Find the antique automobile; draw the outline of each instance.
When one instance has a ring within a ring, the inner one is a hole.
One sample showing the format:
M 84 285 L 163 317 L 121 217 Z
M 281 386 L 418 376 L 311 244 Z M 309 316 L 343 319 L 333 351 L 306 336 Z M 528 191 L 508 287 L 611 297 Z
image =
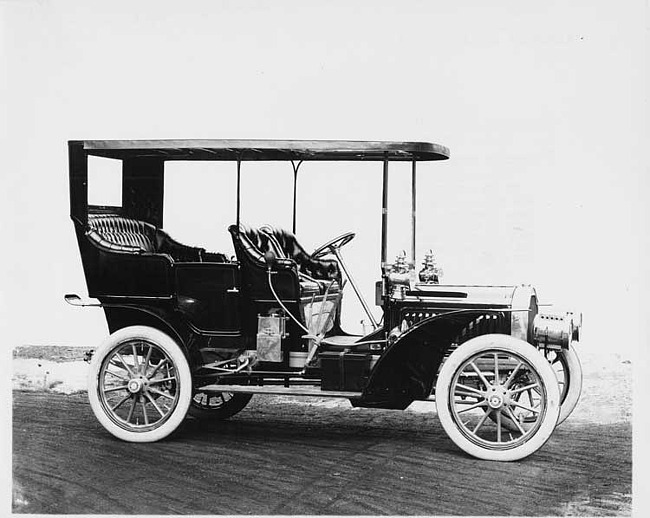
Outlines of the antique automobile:
M 87 391 L 93 413 L 109 433 L 128 442 L 158 441 L 176 430 L 187 415 L 206 420 L 229 418 L 243 409 L 255 394 L 345 398 L 355 407 L 404 410 L 415 401 L 434 401 L 442 427 L 458 447 L 479 459 L 508 461 L 524 458 L 542 447 L 558 423 L 567 418 L 579 400 L 582 372 L 573 344 L 579 338 L 580 314 L 556 311 L 539 303 L 535 289 L 528 285 L 499 286 L 443 285 L 432 251 L 416 262 L 416 167 L 421 163 L 448 159 L 449 149 L 433 143 L 403 142 L 225 140 L 69 141 L 70 208 L 89 296 L 65 295 L 68 304 L 103 308 L 110 334 L 91 357 Z M 377 320 L 344 261 L 342 250 L 356 235 L 347 231 L 307 253 L 296 235 L 296 179 L 314 161 L 326 162 L 335 168 L 343 161 L 370 161 L 380 164 L 382 185 L 381 238 L 381 256 L 374 298 L 383 316 Z M 212 251 L 178 242 L 164 230 L 163 197 L 166 165 L 173 161 L 230 161 L 236 171 L 236 212 L 228 228 L 234 251 Z M 293 168 L 293 229 L 267 225 L 253 228 L 241 222 L 241 179 L 243 166 L 250 161 L 284 161 Z M 392 264 L 388 259 L 388 168 L 393 161 L 410 163 L 411 211 L 410 255 L 401 252 Z M 111 158 L 121 167 L 121 206 L 98 206 L 88 202 L 89 157 Z M 362 336 L 346 333 L 341 326 L 342 297 L 348 284 L 359 300 L 371 326 Z

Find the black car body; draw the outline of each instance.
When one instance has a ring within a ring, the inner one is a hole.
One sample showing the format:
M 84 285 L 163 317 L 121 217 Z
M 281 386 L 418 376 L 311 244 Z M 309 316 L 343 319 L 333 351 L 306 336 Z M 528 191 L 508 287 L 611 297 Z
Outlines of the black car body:
M 508 461 L 528 455 L 541 446 L 558 421 L 567 417 L 579 396 L 581 374 L 572 344 L 578 337 L 580 322 L 577 313 L 540 312 L 535 290 L 529 286 L 465 286 L 440 284 L 440 272 L 431 256 L 426 256 L 421 272 L 415 268 L 415 220 L 416 164 L 447 159 L 450 151 L 435 143 L 409 142 L 184 140 L 150 141 L 69 141 L 70 209 L 91 300 L 67 294 L 70 304 L 102 306 L 111 336 L 95 356 L 88 391 L 96 415 L 111 432 L 125 440 L 140 441 L 157 440 L 172 432 L 188 411 L 199 418 L 226 418 L 242 409 L 253 394 L 315 395 L 347 398 L 356 406 L 405 410 L 413 401 L 433 399 L 449 357 L 460 359 L 448 381 L 451 387 L 443 411 L 449 414 L 444 427 L 461 448 L 478 457 Z M 375 296 L 384 316 L 377 323 L 344 262 L 339 249 L 355 236 L 348 232 L 308 254 L 295 237 L 297 179 L 300 167 L 314 161 L 379 161 L 382 170 L 381 261 Z M 236 256 L 179 243 L 164 231 L 164 179 L 166 162 L 195 161 L 231 161 L 237 169 L 237 214 L 228 227 Z M 240 222 L 240 184 L 242 167 L 248 161 L 288 161 L 294 169 L 293 231 L 269 226 L 250 228 Z M 390 264 L 387 257 L 388 169 L 394 160 L 412 163 L 412 232 L 410 260 L 403 255 Z M 122 162 L 122 206 L 88 205 L 88 156 L 106 157 Z M 354 288 L 373 326 L 365 336 L 353 336 L 341 329 L 341 302 L 346 281 Z M 495 420 L 497 429 L 485 437 L 463 422 L 455 404 L 475 407 L 480 430 Z M 562 416 L 548 373 L 543 365 L 560 365 L 558 393 L 566 415 Z M 525 405 L 520 397 L 533 377 L 540 389 Z M 178 362 L 186 361 L 191 383 L 190 397 L 178 387 L 187 383 Z M 147 329 L 163 334 L 177 345 L 160 345 Z M 520 435 L 508 441 L 501 432 L 502 428 Z M 184 359 L 169 350 L 177 346 Z M 476 342 L 478 349 L 460 347 Z M 465 348 L 477 359 L 466 359 Z

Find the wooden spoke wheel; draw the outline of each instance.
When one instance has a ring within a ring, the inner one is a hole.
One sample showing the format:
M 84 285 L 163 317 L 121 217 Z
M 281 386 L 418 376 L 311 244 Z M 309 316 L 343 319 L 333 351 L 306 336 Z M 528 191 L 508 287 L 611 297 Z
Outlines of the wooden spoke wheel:
M 457 446 L 471 455 L 486 460 L 511 461 L 523 458 L 537 451 L 550 437 L 558 420 L 560 405 L 560 395 L 557 379 L 550 364 L 532 345 L 507 335 L 482 335 L 464 343 L 453 352 L 441 367 L 436 384 L 436 402 L 439 418 L 444 429 Z M 522 400 L 520 395 L 532 390 L 538 395 L 534 406 Z M 529 420 L 525 427 L 521 423 L 521 412 L 525 412 Z
M 253 394 L 221 392 L 223 393 L 209 393 L 196 390 L 193 396 L 189 410 L 189 415 L 195 418 L 205 420 L 221 420 L 229 418 L 244 409 L 252 398 Z
M 114 436 L 129 442 L 152 442 L 162 439 L 175 431 L 187 414 L 192 395 L 192 383 L 190 370 L 186 357 L 179 345 L 170 337 L 161 331 L 145 326 L 133 326 L 117 331 L 108 337 L 93 356 L 88 377 L 88 395 L 93 412 L 102 425 Z

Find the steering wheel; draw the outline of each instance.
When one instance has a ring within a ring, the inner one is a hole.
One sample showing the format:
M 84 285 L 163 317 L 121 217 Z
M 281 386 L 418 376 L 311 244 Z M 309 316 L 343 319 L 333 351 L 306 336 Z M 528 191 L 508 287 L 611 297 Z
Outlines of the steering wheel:
M 348 243 L 354 238 L 356 234 L 352 232 L 347 232 L 329 241 L 316 249 L 310 256 L 315 259 L 322 257 L 331 251 L 338 249 L 344 246 Z

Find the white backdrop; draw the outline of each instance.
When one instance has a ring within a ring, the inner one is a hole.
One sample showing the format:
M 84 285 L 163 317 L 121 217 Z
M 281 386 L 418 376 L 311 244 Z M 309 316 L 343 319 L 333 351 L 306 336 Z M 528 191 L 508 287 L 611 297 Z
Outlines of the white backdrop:
M 584 311 L 583 352 L 614 350 L 634 356 L 636 373 L 648 371 L 646 331 L 648 215 L 647 1 L 498 1 L 312 2 L 284 1 L 108 2 L 25 0 L 0 2 L 0 175 L 0 227 L 2 231 L 0 320 L 7 361 L 12 347 L 22 344 L 95 345 L 107 334 L 101 311 L 72 308 L 63 302 L 65 292 L 87 293 L 68 208 L 67 139 L 194 138 L 238 138 L 416 140 L 439 142 L 451 148 L 452 160 L 419 167 L 419 262 L 425 249 L 433 247 L 450 283 L 534 283 L 543 302 L 560 302 Z M 301 174 L 298 235 L 308 249 L 343 231 L 354 230 L 358 236 L 343 252 L 368 297 L 379 274 L 380 165 L 306 164 Z M 192 184 L 173 171 L 168 174 L 168 229 L 177 238 L 225 251 L 230 247 L 226 228 L 234 219 L 234 171 L 192 171 Z M 289 225 L 291 171 L 274 166 L 245 164 L 243 217 L 249 221 Z M 390 255 L 408 246 L 407 166 L 392 168 Z M 354 332 L 362 314 L 349 292 L 345 321 Z
M 450 147 L 452 160 L 419 167 L 419 262 L 425 249 L 433 247 L 450 283 L 533 283 L 542 299 L 583 309 L 586 333 L 596 346 L 630 349 L 640 342 L 641 250 L 646 240 L 648 212 L 643 203 L 648 184 L 644 168 L 644 3 L 576 2 L 356 2 L 193 2 L 190 6 L 169 2 L 25 2 L 2 3 L 5 112 L 3 174 L 3 320 L 12 343 L 96 344 L 106 332 L 101 311 L 75 309 L 62 302 L 64 292 L 87 293 L 68 209 L 67 139 L 154 138 L 282 138 L 434 141 Z M 305 164 L 301 174 L 298 235 L 308 249 L 347 229 L 358 233 L 344 253 L 368 297 L 379 274 L 380 164 Z M 225 228 L 233 221 L 234 171 L 220 169 L 216 172 L 192 171 L 193 183 L 174 171 L 168 175 L 169 229 L 175 237 L 221 249 L 230 246 Z M 243 213 L 246 220 L 290 225 L 290 170 L 264 164 L 245 164 Z M 390 255 L 408 246 L 408 165 L 392 167 Z M 362 315 L 350 292 L 346 320 L 353 331 Z

